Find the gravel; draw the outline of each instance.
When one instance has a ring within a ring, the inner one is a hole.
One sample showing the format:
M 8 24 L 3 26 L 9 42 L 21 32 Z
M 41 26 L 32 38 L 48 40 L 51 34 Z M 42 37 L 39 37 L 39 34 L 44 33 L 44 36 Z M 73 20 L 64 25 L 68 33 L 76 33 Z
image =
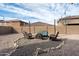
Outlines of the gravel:
M 44 53 L 37 56 L 79 56 L 79 35 L 74 35 L 76 34 L 72 35 L 63 35 L 59 37 L 62 38 L 60 37 L 65 38 L 67 38 L 67 40 L 65 40 L 65 43 L 63 47 L 59 49 L 51 50 L 47 53 Z M 36 50 L 36 48 L 44 48 L 42 49 L 46 48 L 54 46 L 54 47 L 60 44 L 60 42 L 51 41 L 47 41 L 41 42 L 41 40 L 31 40 L 27 41 L 29 40 L 25 41 L 27 40 L 23 41 L 23 39 L 20 43 L 19 41 L 19 46 L 16 50 L 16 51 L 11 54 L 11 56 L 33 56 L 33 55 Z M 6 56 L 7 54 L 8 53 L 14 49 L 12 49 L 14 41 L 23 36 L 21 35 L 23 34 L 11 34 L 13 35 L 8 35 L 0 36 L 0 56 Z M 29 43 L 30 41 L 30 45 Z
M 26 45 L 18 47 L 15 52 L 12 53 L 11 56 L 33 56 L 35 51 L 36 51 L 36 48 L 40 48 L 44 49 L 54 47 L 58 46 L 61 42 L 62 41 L 52 41 L 48 40 L 47 42 L 43 42 L 30 44 L 27 45 L 27 42 Z M 43 39 L 43 41 L 44 41 L 44 40 Z M 25 43 L 24 42 L 24 44 L 25 44 Z
M 47 53 L 43 53 L 37 56 L 79 56 L 79 40 L 78 39 L 76 40 L 77 39 L 72 40 L 68 39 L 64 41 L 66 42 L 65 43 L 63 47 L 59 49 L 51 50 Z M 57 42 L 53 41 L 55 42 L 49 41 L 49 43 L 45 42 L 46 43 L 34 44 L 28 45 L 17 48 L 17 50 L 11 55 L 18 56 L 32 56 L 34 52 L 37 47 L 40 48 L 38 47 L 45 48 L 53 46 L 55 47 L 57 43 L 57 45 L 61 42 Z
M 64 45 L 61 49 L 57 49 L 53 51 L 48 52 L 50 53 L 44 54 L 39 55 L 41 56 L 79 56 L 79 40 L 66 40 Z

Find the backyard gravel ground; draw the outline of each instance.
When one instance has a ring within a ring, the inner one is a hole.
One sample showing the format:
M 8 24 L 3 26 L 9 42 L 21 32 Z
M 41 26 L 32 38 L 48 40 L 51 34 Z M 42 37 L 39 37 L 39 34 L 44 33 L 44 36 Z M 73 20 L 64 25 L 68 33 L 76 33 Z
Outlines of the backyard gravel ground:
M 11 52 L 9 51 L 13 50 L 14 46 L 14 41 L 18 40 L 20 38 L 24 36 L 20 33 L 21 34 L 12 34 L 4 35 L 0 35 L 0 55 L 6 55 L 4 54 Z
M 60 38 L 66 39 L 63 47 L 59 49 L 51 50 L 48 53 L 44 53 L 39 55 L 39 56 L 79 56 L 79 35 L 62 35 Z M 26 50 L 27 50 L 27 47 L 29 47 L 30 45 L 29 46 L 24 46 L 24 48 L 22 47 L 21 50 L 19 49 L 17 51 L 21 51 L 22 50 L 22 52 L 26 51 L 26 54 L 24 54 L 24 55 L 27 55 L 28 52 Z M 23 55 L 23 54 L 21 54 L 17 52 L 15 54 L 12 55 L 19 54 L 19 55 Z M 36 45 L 31 45 L 31 46 L 34 48 Z M 32 51 L 32 49 L 30 50 L 28 49 L 28 51 Z M 45 44 L 44 46 L 42 45 L 43 47 L 46 46 Z M 28 54 L 29 55 L 31 56 L 31 54 Z M 50 44 L 47 44 L 47 45 L 50 45 Z M 33 47 L 33 46 L 35 46 Z M 56 43 L 56 42 L 55 42 Z M 25 50 L 24 49 L 25 49 Z M 24 51 L 23 51 L 24 50 Z
M 66 39 L 64 45 L 61 49 L 57 49 L 53 51 L 48 52 L 50 53 L 45 54 L 41 54 L 41 56 L 79 56 L 79 35 L 75 34 L 77 35 L 65 35 L 61 36 L 61 38 L 65 38 Z
M 66 39 L 65 42 L 65 44 L 61 47 L 63 48 L 52 50 L 51 49 L 48 53 L 44 53 L 37 56 L 79 56 L 79 35 L 75 34 L 73 35 L 59 35 L 59 38 Z M 41 43 L 39 44 L 35 43 L 35 42 L 36 41 L 37 42 L 36 40 L 34 41 L 31 40 L 30 41 L 29 40 L 30 44 L 29 46 L 29 42 L 28 44 L 25 40 L 24 42 L 22 40 L 22 43 L 25 43 L 25 44 L 20 44 L 19 46 L 21 47 L 18 47 L 16 51 L 18 51 L 13 53 L 12 52 L 11 56 L 21 56 L 19 55 L 24 56 L 30 56 L 34 54 L 29 54 L 33 52 L 34 52 L 36 48 L 38 47 L 39 48 L 40 47 L 45 48 L 53 46 L 54 45 L 49 45 L 53 43 L 50 41 L 52 43 L 47 43 L 48 41 L 43 42 L 39 41 L 41 42 L 38 41 L 38 43 Z M 14 45 L 14 41 L 15 41 L 20 38 L 24 36 L 21 34 L 12 34 L 10 35 L 6 35 L 0 36 L 0 55 L 4 56 L 5 55 L 1 53 L 7 53 L 13 50 Z M 52 44 L 57 43 L 57 45 L 54 46 L 56 46 L 59 44 L 56 42 L 55 42 Z M 33 45 L 31 43 L 34 43 L 36 44 L 33 44 Z M 33 49 L 34 47 L 35 49 Z M 27 43 L 27 46 L 26 44 Z M 21 52 L 18 52 L 19 51 Z
M 79 56 L 79 41 L 77 40 L 66 40 L 65 44 L 64 45 L 61 49 L 57 49 L 53 51 L 50 51 L 50 52 L 46 54 L 42 54 L 41 56 Z
M 16 50 L 16 51 L 11 54 L 12 56 L 33 56 L 34 55 L 34 53 L 36 51 L 37 48 L 46 49 L 47 48 L 55 47 L 58 46 L 61 43 L 61 41 L 58 41 L 58 42 L 57 41 L 50 41 L 50 40 L 40 40 L 40 39 L 35 39 L 35 40 L 33 40 L 32 42 L 30 41 L 29 44 L 27 44 L 28 41 L 23 43 L 22 45 L 19 45 L 19 47 Z M 36 42 L 34 43 L 34 42 Z M 23 44 L 24 44 L 24 45 Z M 23 45 L 23 46 L 22 46 Z

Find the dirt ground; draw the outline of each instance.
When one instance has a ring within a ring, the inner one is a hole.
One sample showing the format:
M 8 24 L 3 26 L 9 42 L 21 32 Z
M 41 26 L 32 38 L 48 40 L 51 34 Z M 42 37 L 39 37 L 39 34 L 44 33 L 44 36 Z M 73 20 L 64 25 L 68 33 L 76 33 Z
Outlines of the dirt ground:
M 65 43 L 64 46 L 61 49 L 57 49 L 58 50 L 50 51 L 49 53 L 46 53 L 46 54 L 41 54 L 41 56 L 79 56 L 79 35 L 76 34 L 73 34 L 73 35 L 59 35 L 59 37 L 58 38 L 64 38 L 68 40 L 65 40 Z M 18 38 L 20 38 L 24 36 L 22 34 L 11 34 L 11 35 L 3 35 L 3 36 L 0 36 L 0 53 L 4 53 L 8 51 L 1 51 L 6 49 L 13 48 L 14 47 L 14 41 L 16 41 Z M 12 51 L 10 50 L 10 51 Z M 9 51 L 9 50 L 8 50 Z
M 7 35 L 1 35 L 0 38 L 0 54 L 1 52 L 2 54 L 3 50 L 12 49 L 14 46 L 14 41 L 15 41 L 22 37 L 24 35 L 20 34 L 11 34 Z M 7 53 L 8 52 L 4 51 L 5 52 Z
M 46 54 L 42 54 L 41 56 L 79 56 L 79 35 L 75 34 L 73 35 L 62 35 L 61 38 L 66 38 L 68 40 L 65 40 L 65 42 L 64 46 L 60 49 L 52 51 L 50 51 L 50 52 Z
M 28 45 L 27 43 L 24 43 L 24 45 L 23 46 L 20 46 L 16 49 L 16 51 L 12 53 L 11 56 L 33 56 L 33 55 L 36 55 L 34 53 L 36 51 L 37 48 L 41 48 L 43 51 L 44 49 L 51 48 L 51 47 L 55 47 L 58 46 L 61 43 L 61 41 L 57 42 L 56 41 L 50 41 L 49 39 L 47 42 L 46 40 L 41 40 L 41 41 L 38 39 L 33 41 L 36 41 L 35 43 L 29 43 Z M 38 42 L 37 44 L 36 42 Z M 38 41 L 39 41 L 39 42 Z M 40 42 L 40 43 L 39 43 Z

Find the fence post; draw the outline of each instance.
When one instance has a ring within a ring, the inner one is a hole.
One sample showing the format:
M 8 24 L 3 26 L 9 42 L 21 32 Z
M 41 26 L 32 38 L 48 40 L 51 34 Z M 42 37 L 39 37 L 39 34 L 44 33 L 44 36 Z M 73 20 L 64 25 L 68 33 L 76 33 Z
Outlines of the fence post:
M 29 20 L 29 33 L 31 33 L 31 25 Z
M 66 23 L 67 23 L 65 18 L 65 33 L 66 35 L 67 33 L 67 24 Z
M 48 33 L 48 24 L 46 27 Z
M 35 32 L 35 24 L 34 26 L 34 34 Z
M 54 34 L 56 34 L 56 20 L 54 18 Z

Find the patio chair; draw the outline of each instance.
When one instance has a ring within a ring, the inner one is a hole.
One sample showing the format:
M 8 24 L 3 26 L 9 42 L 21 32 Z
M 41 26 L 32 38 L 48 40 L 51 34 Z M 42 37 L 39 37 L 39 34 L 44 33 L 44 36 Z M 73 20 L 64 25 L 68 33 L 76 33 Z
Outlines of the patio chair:
M 57 32 L 56 35 L 52 34 L 49 36 L 49 39 L 53 41 L 60 41 L 57 39 L 59 32 Z
M 25 39 L 26 37 L 27 39 L 27 32 L 23 31 L 22 33 Z
M 31 39 L 33 39 L 32 34 L 33 33 L 28 33 L 24 31 L 22 32 L 24 37 L 24 38 Z

